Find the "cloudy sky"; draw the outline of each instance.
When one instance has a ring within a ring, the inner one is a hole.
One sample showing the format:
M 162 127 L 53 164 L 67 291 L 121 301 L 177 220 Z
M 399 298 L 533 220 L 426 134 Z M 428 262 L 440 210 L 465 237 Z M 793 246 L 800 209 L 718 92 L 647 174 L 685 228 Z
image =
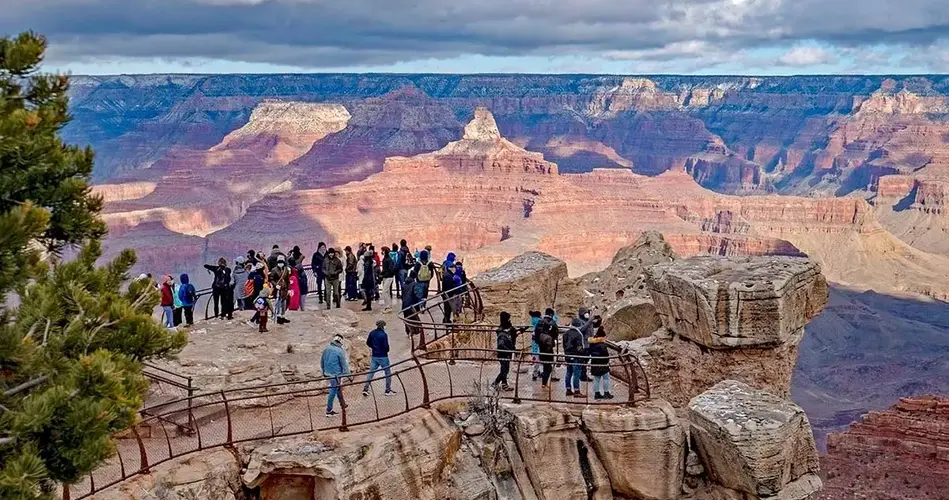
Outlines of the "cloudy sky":
M 0 0 L 0 35 L 31 29 L 47 35 L 51 43 L 46 67 L 82 74 L 185 72 L 282 72 L 295 71 L 631 73 L 742 74 L 861 73 L 928 73 L 949 71 L 949 0 Z

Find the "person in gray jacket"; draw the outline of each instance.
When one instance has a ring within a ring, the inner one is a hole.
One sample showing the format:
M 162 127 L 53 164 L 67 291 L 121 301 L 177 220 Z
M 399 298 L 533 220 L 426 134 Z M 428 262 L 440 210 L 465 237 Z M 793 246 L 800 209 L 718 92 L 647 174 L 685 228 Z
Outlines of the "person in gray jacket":
M 236 259 L 232 274 L 234 286 L 234 293 L 238 310 L 250 310 L 252 305 L 248 303 L 248 296 L 246 292 L 246 283 L 249 278 L 249 273 L 245 266 L 245 256 L 240 256 Z
M 341 378 L 347 375 L 351 381 L 353 380 L 342 344 L 342 335 L 336 334 L 331 342 L 322 353 L 321 360 L 321 369 L 324 377 L 329 377 L 329 388 L 326 412 L 326 417 L 329 418 L 339 414 L 333 409 L 334 399 L 338 398 L 341 405 L 345 408 L 346 406 L 340 386 Z
M 587 307 L 580 307 L 578 311 L 578 317 L 582 324 L 578 327 L 583 337 L 583 351 L 584 356 L 588 356 L 590 338 L 595 334 L 596 329 L 593 325 L 592 313 Z M 587 366 L 589 359 L 584 359 L 580 367 L 580 380 L 586 382 L 593 380 L 587 377 Z

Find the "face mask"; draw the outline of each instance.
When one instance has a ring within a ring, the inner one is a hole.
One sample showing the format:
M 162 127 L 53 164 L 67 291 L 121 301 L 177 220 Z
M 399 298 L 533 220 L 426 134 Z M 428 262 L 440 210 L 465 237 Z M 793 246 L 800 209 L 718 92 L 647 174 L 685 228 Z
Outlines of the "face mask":
M 590 318 L 590 314 L 589 313 L 585 313 L 583 316 L 583 318 L 588 320 Z
M 285 263 L 281 262 L 277 264 L 279 265 L 278 266 L 282 268 L 285 266 Z

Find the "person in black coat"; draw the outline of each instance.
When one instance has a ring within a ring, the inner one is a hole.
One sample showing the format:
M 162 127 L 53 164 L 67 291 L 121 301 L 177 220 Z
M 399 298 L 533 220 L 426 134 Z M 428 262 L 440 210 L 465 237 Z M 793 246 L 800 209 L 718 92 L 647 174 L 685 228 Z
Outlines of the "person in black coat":
M 613 399 L 614 397 L 611 392 L 610 365 L 610 354 L 606 342 L 606 335 L 601 323 L 601 318 L 597 315 L 594 319 L 595 334 L 589 339 L 589 355 L 591 359 L 590 372 L 593 376 L 594 399 L 598 400 L 605 399 Z
M 512 325 L 510 313 L 505 312 L 500 312 L 500 324 L 496 331 L 497 341 L 496 355 L 500 366 L 499 373 L 491 386 L 496 389 L 507 391 L 512 390 L 508 384 L 507 378 L 509 373 L 511 360 L 516 349 L 516 343 L 518 334 L 524 331 L 524 329 L 517 329 Z
M 312 256 L 311 263 L 312 270 L 315 280 L 315 285 L 318 296 L 319 303 L 322 304 L 324 299 L 323 295 L 325 276 L 323 265 L 327 250 L 326 242 L 319 242 L 317 250 Z
M 217 266 L 207 264 L 203 266 L 213 275 L 212 288 L 212 296 L 214 311 L 214 318 L 225 317 L 229 320 L 233 318 L 233 286 L 231 269 L 228 267 L 226 259 L 222 257 L 218 261 Z
M 376 267 L 372 255 L 367 251 L 363 256 L 361 264 L 363 267 L 363 276 L 361 286 L 364 298 L 364 306 L 362 311 L 372 311 L 371 307 L 377 285 L 377 276 Z

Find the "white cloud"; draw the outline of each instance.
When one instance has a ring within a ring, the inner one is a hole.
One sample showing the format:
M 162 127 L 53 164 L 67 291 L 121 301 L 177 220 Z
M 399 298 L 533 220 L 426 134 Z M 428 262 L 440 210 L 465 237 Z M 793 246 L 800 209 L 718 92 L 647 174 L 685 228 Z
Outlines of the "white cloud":
M 785 66 L 803 67 L 830 64 L 834 64 L 838 61 L 837 57 L 821 47 L 811 46 L 795 46 L 778 58 L 778 64 Z

